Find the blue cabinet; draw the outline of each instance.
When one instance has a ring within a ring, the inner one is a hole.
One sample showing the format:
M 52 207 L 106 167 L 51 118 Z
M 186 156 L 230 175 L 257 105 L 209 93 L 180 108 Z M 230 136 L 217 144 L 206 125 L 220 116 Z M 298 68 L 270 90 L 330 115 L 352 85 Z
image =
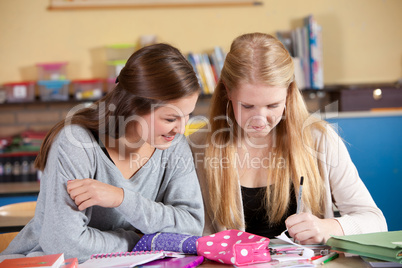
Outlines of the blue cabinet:
M 39 182 L 16 182 L 12 183 L 0 183 L 0 206 L 2 206 L 14 203 L 33 201 L 36 201 L 39 193 L 40 187 Z
M 14 196 L 0 197 L 0 206 L 2 206 L 15 203 L 26 202 L 33 201 L 37 201 L 37 195 L 26 195 L 22 196 Z
M 383 212 L 387 221 L 389 231 L 402 230 L 402 202 L 400 198 L 402 191 L 402 113 L 375 113 L 368 112 L 364 113 L 341 113 L 335 118 L 326 119 L 338 128 L 340 136 L 343 138 L 353 161 L 356 166 L 361 178 L 370 192 L 377 205 Z

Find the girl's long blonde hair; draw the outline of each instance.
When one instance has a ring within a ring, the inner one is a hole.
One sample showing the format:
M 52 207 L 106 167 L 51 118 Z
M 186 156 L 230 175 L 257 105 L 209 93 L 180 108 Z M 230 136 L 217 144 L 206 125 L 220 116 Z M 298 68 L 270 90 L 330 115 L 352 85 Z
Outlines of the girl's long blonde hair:
M 305 127 L 304 124 L 310 115 L 303 100 L 295 81 L 293 61 L 283 44 L 270 35 L 261 33 L 253 33 L 240 36 L 234 40 L 226 57 L 219 82 L 212 98 L 210 117 L 211 130 L 207 137 L 207 146 L 205 154 L 207 183 L 210 197 L 209 201 L 211 217 L 220 224 L 228 228 L 238 229 L 243 226 L 241 202 L 238 197 L 240 189 L 236 167 L 236 147 L 241 137 L 241 133 L 234 117 L 233 109 L 227 109 L 228 97 L 227 92 L 238 88 L 240 83 L 245 84 L 263 83 L 268 86 L 276 86 L 288 88 L 285 113 L 285 117 L 274 129 L 272 154 L 278 159 L 284 159 L 285 164 L 280 166 L 272 165 L 268 172 L 268 185 L 275 184 L 273 192 L 267 187 L 265 202 L 271 224 L 278 223 L 286 213 L 290 199 L 290 193 L 293 185 L 293 189 L 299 189 L 300 177 L 304 175 L 303 194 L 303 202 L 306 207 L 310 208 L 312 213 L 320 218 L 324 215 L 322 209 L 325 198 L 324 186 L 320 174 L 317 158 L 311 151 L 315 146 L 311 127 Z M 218 165 L 209 162 L 217 158 L 227 159 L 227 165 Z M 325 132 L 325 123 L 321 121 L 314 125 L 314 128 Z M 218 118 L 225 118 L 229 120 L 216 120 Z M 228 121 L 235 122 L 228 125 Z

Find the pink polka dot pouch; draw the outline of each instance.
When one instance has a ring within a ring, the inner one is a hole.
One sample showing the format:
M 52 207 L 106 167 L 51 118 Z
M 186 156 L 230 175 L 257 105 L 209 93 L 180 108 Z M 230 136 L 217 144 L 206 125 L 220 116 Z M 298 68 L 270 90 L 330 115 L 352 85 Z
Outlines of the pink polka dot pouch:
M 232 229 L 219 232 L 208 236 L 204 236 L 198 239 L 196 243 L 197 254 L 211 260 L 227 264 L 242 265 L 246 265 L 256 263 L 269 262 L 271 259 L 270 252 L 268 247 L 269 243 L 269 238 L 264 237 L 241 231 Z

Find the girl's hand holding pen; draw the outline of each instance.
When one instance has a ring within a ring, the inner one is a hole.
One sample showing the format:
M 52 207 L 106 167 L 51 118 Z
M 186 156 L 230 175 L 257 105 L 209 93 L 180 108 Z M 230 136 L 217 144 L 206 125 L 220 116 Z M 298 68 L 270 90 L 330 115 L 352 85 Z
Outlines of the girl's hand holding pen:
M 288 217 L 285 222 L 288 232 L 290 236 L 295 238 L 301 244 L 320 244 L 325 243 L 329 239 L 330 235 L 343 235 L 342 230 L 338 222 L 334 219 L 321 219 L 309 213 L 304 212 L 299 214 L 294 214 Z
M 302 176 L 300 180 L 299 193 L 297 203 L 297 210 L 296 214 L 292 215 L 287 218 L 285 222 L 289 235 L 299 242 L 301 244 L 322 244 L 326 242 L 330 237 L 330 235 L 343 235 L 342 229 L 338 221 L 334 219 L 321 219 L 310 213 L 301 213 L 303 204 L 302 203 L 302 191 L 303 187 L 304 177 Z
M 67 191 L 70 196 L 81 211 L 89 207 L 96 205 L 109 208 L 118 207 L 122 203 L 124 195 L 123 189 L 118 187 L 103 183 L 92 179 L 87 178 L 85 179 L 81 179 L 71 180 L 67 182 Z

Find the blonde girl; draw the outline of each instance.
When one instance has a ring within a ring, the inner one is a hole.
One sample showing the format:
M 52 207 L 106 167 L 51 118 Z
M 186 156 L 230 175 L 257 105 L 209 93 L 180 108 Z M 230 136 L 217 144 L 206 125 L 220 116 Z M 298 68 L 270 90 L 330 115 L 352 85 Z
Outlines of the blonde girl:
M 354 234 L 388 230 L 382 213 L 376 205 L 359 176 L 341 139 L 327 123 L 311 116 L 308 111 L 295 81 L 293 61 L 283 44 L 269 34 L 253 33 L 240 36 L 234 40 L 228 53 L 222 70 L 220 79 L 212 98 L 210 116 L 207 126 L 189 137 L 203 194 L 206 213 L 205 235 L 226 229 L 239 229 L 272 238 L 287 228 L 290 235 L 302 243 L 323 243 L 332 235 Z M 300 182 L 302 175 L 304 179 L 301 202 L 297 202 Z M 340 217 L 334 218 L 333 204 L 339 209 Z

